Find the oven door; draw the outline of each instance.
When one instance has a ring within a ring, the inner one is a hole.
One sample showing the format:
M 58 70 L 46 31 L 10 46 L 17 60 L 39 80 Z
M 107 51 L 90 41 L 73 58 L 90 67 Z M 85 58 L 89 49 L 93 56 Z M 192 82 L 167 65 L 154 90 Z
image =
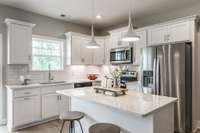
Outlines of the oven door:
M 111 64 L 128 64 L 132 63 L 132 58 L 133 60 L 132 55 L 133 55 L 132 52 L 133 52 L 132 48 L 115 48 L 117 49 L 112 49 L 110 52 L 110 60 Z

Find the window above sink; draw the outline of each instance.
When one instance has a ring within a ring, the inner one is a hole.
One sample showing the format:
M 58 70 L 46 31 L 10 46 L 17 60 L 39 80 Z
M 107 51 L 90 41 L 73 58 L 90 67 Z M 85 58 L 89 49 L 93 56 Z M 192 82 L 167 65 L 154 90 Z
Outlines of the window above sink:
M 35 71 L 48 71 L 48 67 L 50 63 L 51 67 L 51 70 L 63 70 L 64 68 L 64 42 L 66 42 L 62 39 L 53 38 L 49 37 L 41 36 L 33 36 L 32 41 L 32 70 Z

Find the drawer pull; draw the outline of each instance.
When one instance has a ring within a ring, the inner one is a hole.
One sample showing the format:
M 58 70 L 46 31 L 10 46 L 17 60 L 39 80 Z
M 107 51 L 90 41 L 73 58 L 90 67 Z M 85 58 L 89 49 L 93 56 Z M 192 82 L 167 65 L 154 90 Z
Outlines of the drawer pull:
M 24 94 L 30 94 L 30 92 L 24 92 Z
M 29 100 L 31 99 L 27 97 L 25 98 L 23 99 L 25 100 Z

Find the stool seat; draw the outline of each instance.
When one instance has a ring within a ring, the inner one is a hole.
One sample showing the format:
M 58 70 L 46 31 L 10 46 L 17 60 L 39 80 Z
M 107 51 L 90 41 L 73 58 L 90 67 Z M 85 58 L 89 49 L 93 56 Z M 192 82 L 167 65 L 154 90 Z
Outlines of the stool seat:
M 89 129 L 89 133 L 120 133 L 120 128 L 117 126 L 113 124 L 107 123 L 99 123 L 92 125 Z
M 83 129 L 80 121 L 84 116 L 84 113 L 77 111 L 69 111 L 65 112 L 60 115 L 60 119 L 63 121 L 62 124 L 60 131 L 60 133 L 64 132 L 63 131 L 64 125 L 67 120 L 69 123 L 69 132 L 67 133 L 75 133 L 75 122 L 76 120 L 79 124 L 81 129 L 81 132 L 83 133 Z
M 70 112 L 65 112 L 60 115 L 60 119 L 63 120 L 69 121 L 78 120 L 82 119 L 84 117 L 84 113 L 77 111 L 68 111 Z

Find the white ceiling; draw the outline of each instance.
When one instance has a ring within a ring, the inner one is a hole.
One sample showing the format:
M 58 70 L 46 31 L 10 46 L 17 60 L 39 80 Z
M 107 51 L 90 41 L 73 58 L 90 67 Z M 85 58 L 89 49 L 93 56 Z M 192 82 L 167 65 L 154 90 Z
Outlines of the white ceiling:
M 65 20 L 68 21 L 84 25 L 89 25 L 91 21 L 92 8 L 91 7 L 92 0 L 0 0 L 0 3 L 11 6 L 29 11 L 43 15 L 55 18 L 62 19 L 59 15 L 63 13 L 69 16 L 71 17 L 66 17 Z M 122 22 L 126 21 L 127 17 L 127 13 L 129 5 L 129 0 L 95 0 L 95 14 L 101 14 L 103 19 L 99 20 L 95 20 L 95 26 L 99 28 L 104 28 L 110 26 L 111 26 L 122 23 Z M 135 19 L 139 19 L 145 17 L 149 17 L 147 16 L 151 15 L 169 11 L 177 8 L 181 8 L 186 5 L 190 5 L 199 2 L 199 0 L 132 0 L 133 14 Z

